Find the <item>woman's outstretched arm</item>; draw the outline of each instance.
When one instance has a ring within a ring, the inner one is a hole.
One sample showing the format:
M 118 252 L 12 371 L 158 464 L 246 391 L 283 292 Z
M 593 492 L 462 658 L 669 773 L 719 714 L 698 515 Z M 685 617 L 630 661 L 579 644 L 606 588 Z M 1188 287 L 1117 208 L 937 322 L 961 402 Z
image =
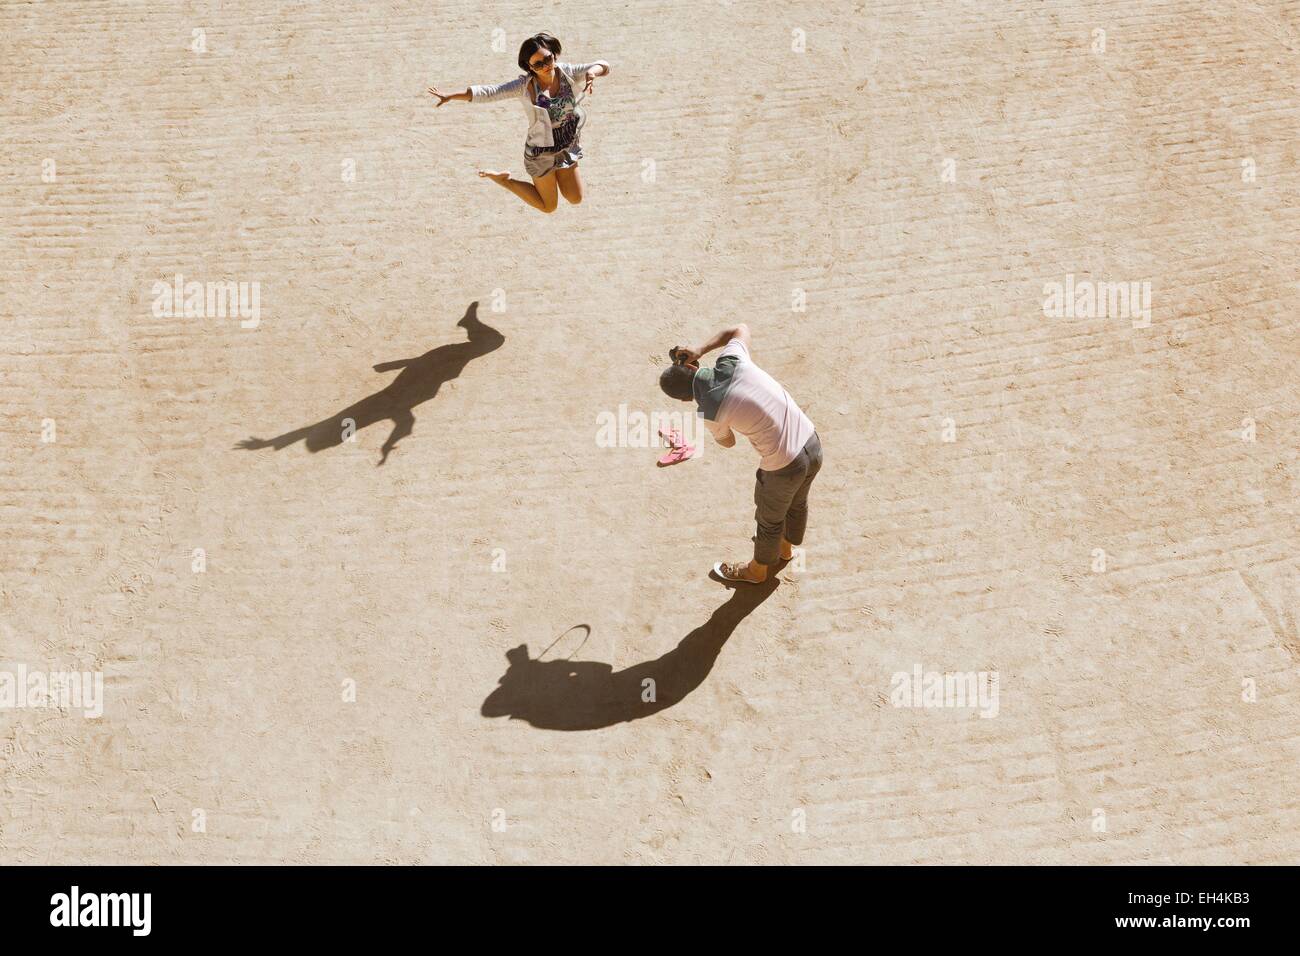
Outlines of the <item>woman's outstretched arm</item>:
M 584 86 L 584 93 L 593 93 L 593 80 L 598 77 L 608 76 L 610 72 L 610 66 L 607 61 L 600 60 L 589 63 L 569 63 L 565 65 L 576 79 L 585 79 Z
M 602 59 L 588 63 L 577 63 L 567 64 L 571 72 L 578 76 L 586 74 L 593 78 L 610 75 L 610 64 Z
M 435 87 L 430 87 L 427 92 L 439 99 L 435 107 L 440 107 L 450 101 L 461 101 L 470 102 L 472 99 L 472 88 L 467 88 L 461 92 L 448 94 L 442 92 Z
M 528 78 L 524 74 L 512 80 L 498 84 L 472 85 L 460 92 L 449 94 L 440 91 L 434 87 L 430 87 L 428 92 L 438 98 L 437 107 L 453 100 L 478 103 L 491 101 L 517 95 Z

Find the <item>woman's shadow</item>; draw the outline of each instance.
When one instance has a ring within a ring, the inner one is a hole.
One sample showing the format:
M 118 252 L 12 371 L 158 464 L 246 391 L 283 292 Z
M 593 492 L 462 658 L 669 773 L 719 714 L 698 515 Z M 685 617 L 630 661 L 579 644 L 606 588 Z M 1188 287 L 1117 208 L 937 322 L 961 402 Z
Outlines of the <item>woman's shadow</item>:
M 468 363 L 499 348 L 506 341 L 503 335 L 478 319 L 476 300 L 457 324 L 467 330 L 469 341 L 439 346 L 415 358 L 386 362 L 374 366 L 374 371 L 385 372 L 400 368 L 401 372 L 383 389 L 318 422 L 269 439 L 250 438 L 237 443 L 236 448 L 254 450 L 271 447 L 278 451 L 299 441 L 304 441 L 308 450 L 313 453 L 340 445 L 348 435 L 380 421 L 391 420 L 395 425 L 382 447 L 379 465 L 383 464 L 397 443 L 412 432 L 415 421 L 413 408 L 432 399 L 444 383 L 458 377 Z
M 561 660 L 545 661 L 530 658 L 526 643 L 507 651 L 508 670 L 481 706 L 481 716 L 519 718 L 540 729 L 571 731 L 592 730 L 647 717 L 675 705 L 701 685 L 712 668 L 722 648 L 740 622 L 777 589 L 780 580 L 774 577 L 760 585 L 738 587 L 724 604 L 717 608 L 707 621 L 693 630 L 674 648 L 658 658 L 616 671 L 606 662 Z

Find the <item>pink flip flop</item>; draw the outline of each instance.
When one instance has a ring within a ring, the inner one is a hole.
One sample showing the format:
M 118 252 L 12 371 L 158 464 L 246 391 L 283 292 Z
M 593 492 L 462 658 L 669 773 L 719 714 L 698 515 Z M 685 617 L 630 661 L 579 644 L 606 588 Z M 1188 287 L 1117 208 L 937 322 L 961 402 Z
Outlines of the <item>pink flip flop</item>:
M 657 462 L 658 466 L 663 467 L 682 462 L 692 457 L 695 450 L 694 446 L 685 443 L 678 429 L 669 429 L 660 426 L 658 434 L 670 446 L 670 450 L 660 457 Z
M 679 444 L 671 448 L 658 459 L 657 464 L 659 467 L 663 467 L 675 464 L 687 460 L 693 456 L 695 449 L 693 445 Z

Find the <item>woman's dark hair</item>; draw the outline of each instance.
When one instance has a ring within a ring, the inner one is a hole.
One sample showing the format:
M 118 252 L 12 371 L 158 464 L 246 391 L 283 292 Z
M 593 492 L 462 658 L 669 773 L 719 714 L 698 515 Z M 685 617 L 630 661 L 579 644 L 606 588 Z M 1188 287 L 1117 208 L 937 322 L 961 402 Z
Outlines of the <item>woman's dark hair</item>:
M 691 400 L 694 396 L 693 385 L 696 369 L 683 365 L 676 364 L 666 368 L 661 374 L 659 382 L 661 388 L 665 394 L 672 398 L 683 401 Z
M 561 52 L 561 44 L 559 40 L 550 34 L 542 32 L 527 39 L 521 45 L 518 58 L 518 63 L 521 69 L 527 74 L 531 74 L 530 60 L 538 49 L 545 48 L 558 57 Z

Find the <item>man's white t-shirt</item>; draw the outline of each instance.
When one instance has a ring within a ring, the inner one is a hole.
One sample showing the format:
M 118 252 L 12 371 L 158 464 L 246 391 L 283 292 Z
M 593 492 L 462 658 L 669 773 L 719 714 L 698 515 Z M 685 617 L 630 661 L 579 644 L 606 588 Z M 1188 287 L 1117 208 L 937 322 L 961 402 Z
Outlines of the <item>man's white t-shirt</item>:
M 725 438 L 729 429 L 746 437 L 761 457 L 760 470 L 774 471 L 785 467 L 800 453 L 814 431 L 814 425 L 789 394 L 778 382 L 754 363 L 745 344 L 739 338 L 733 338 L 719 355 L 718 362 L 731 355 L 737 359 L 729 384 L 713 421 L 705 419 L 705 425 L 716 438 Z

